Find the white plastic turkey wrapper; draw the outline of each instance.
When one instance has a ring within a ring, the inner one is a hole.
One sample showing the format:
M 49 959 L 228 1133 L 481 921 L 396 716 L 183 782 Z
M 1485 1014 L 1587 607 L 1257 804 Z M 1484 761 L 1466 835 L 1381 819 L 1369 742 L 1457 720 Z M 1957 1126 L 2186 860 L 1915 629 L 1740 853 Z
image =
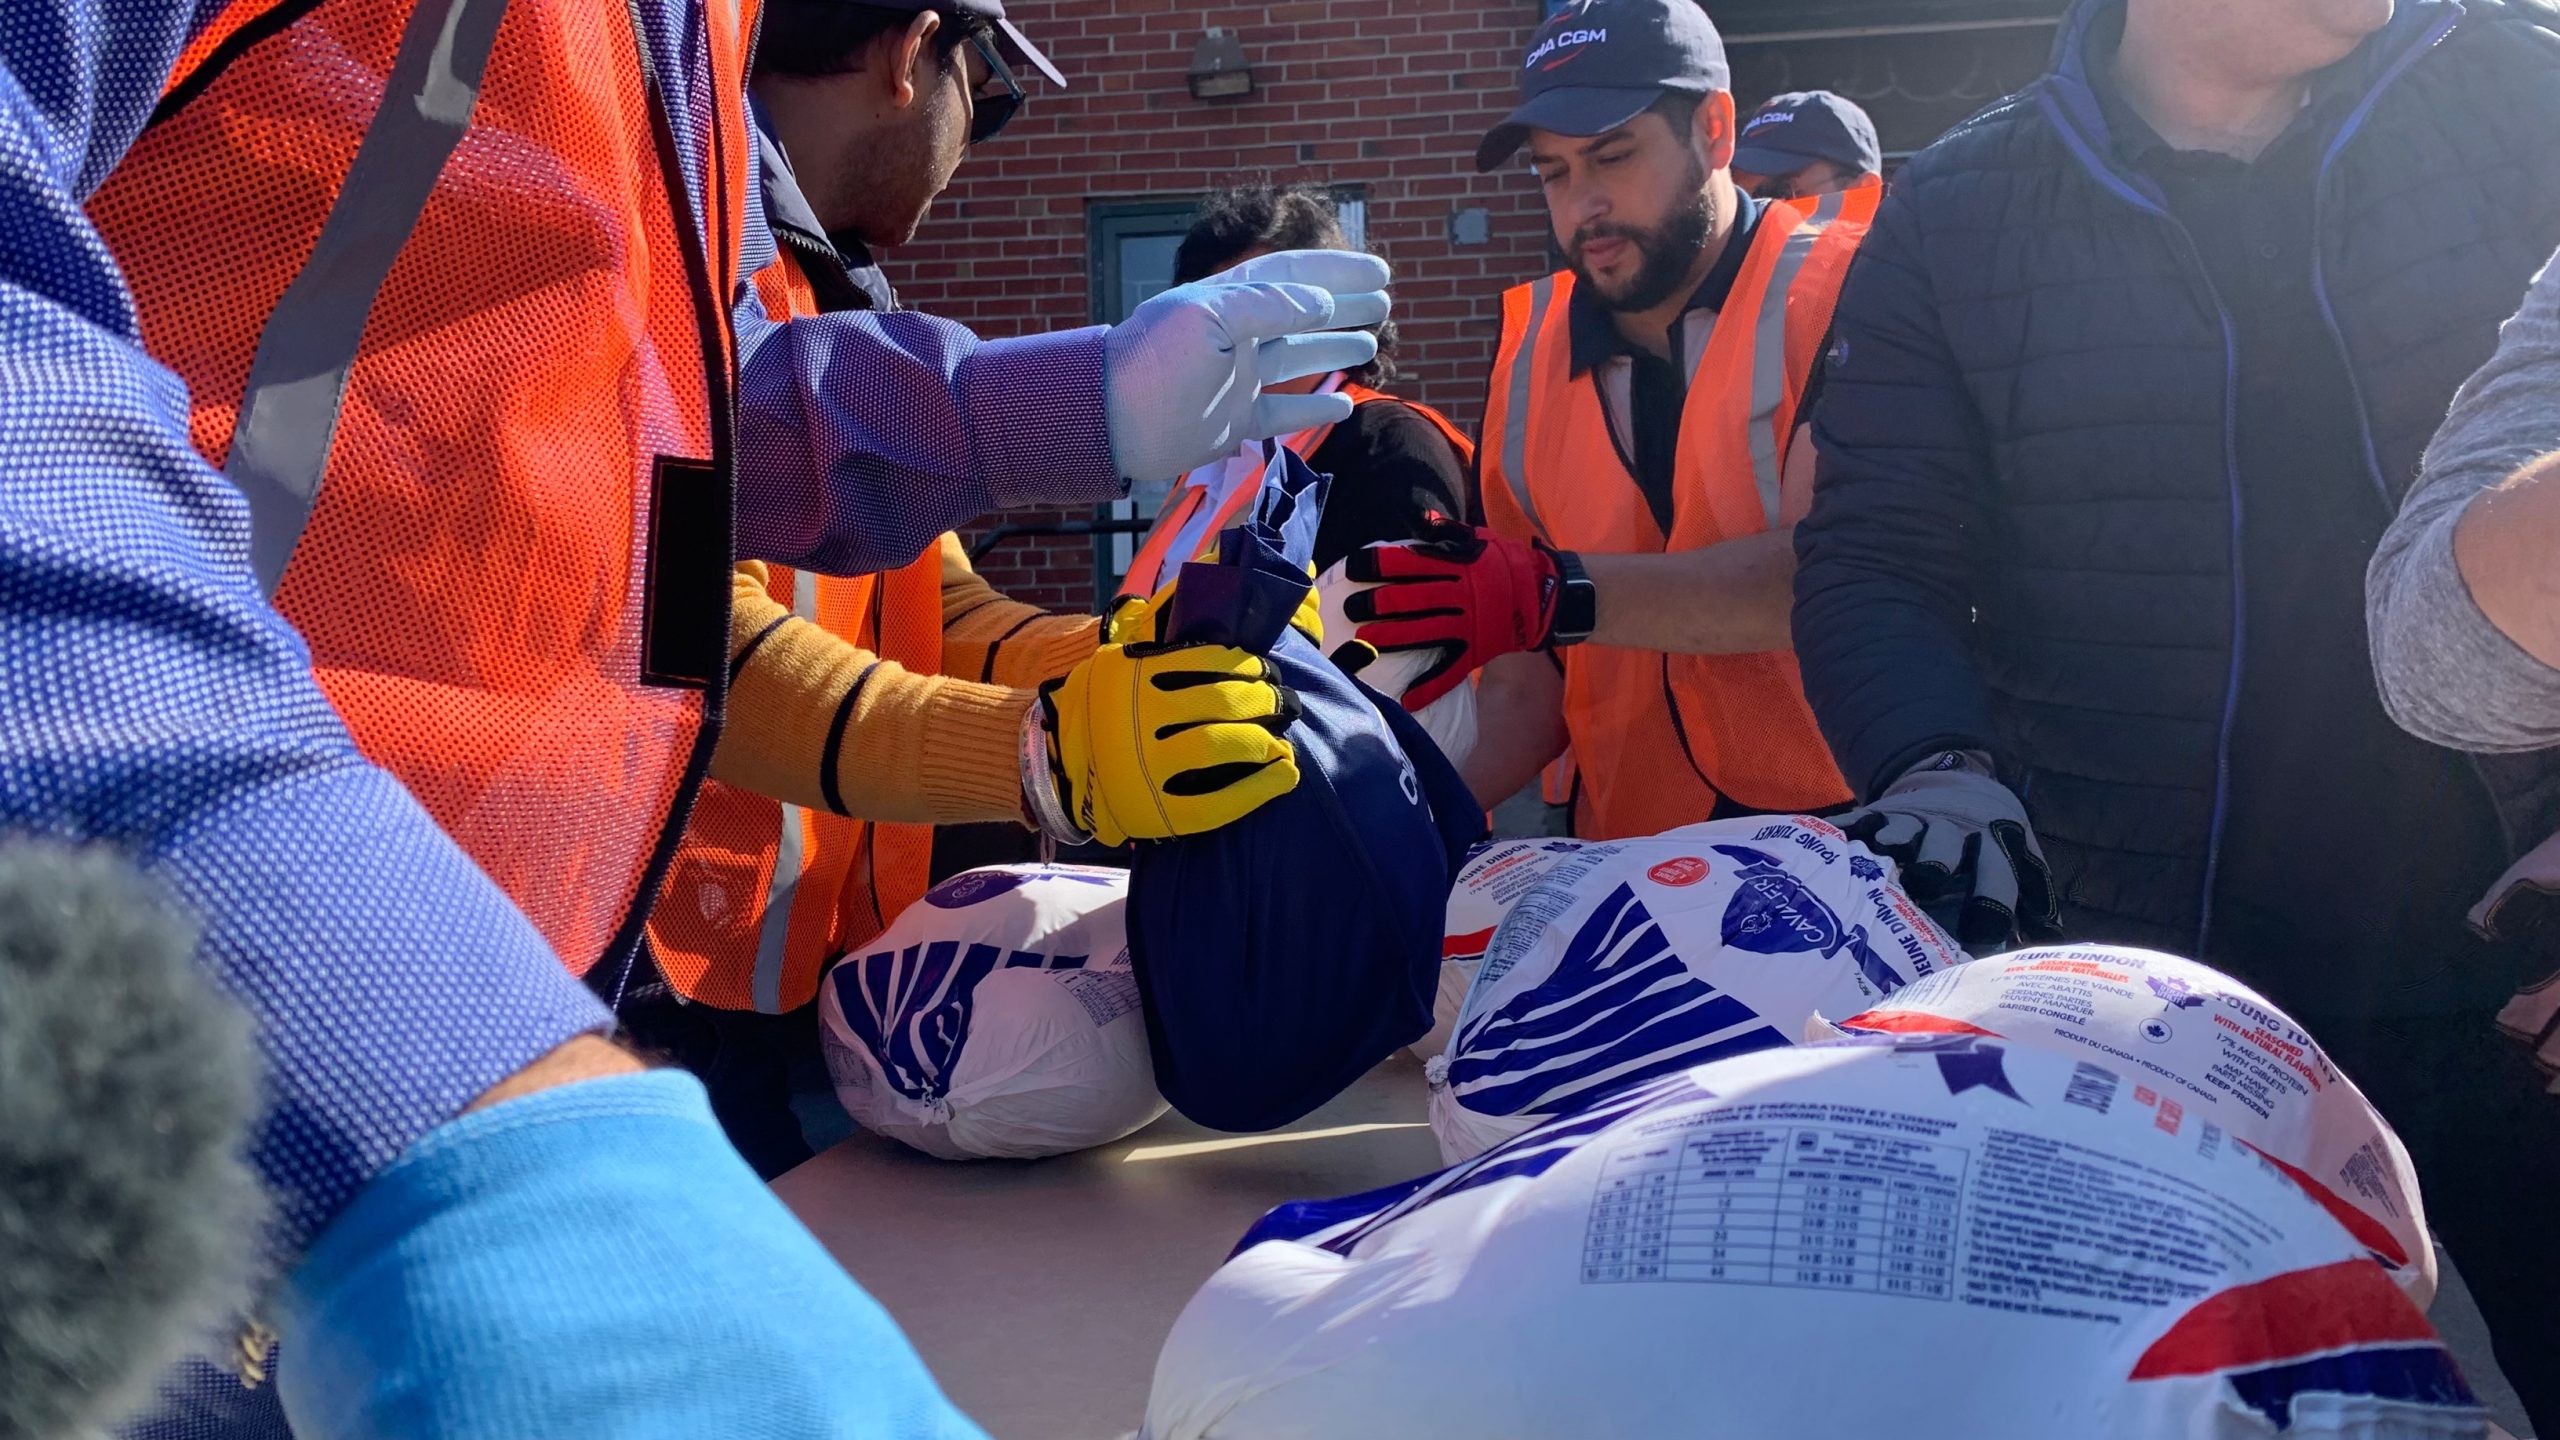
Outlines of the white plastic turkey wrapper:
M 1445 1055 L 1430 1062 L 1430 1122 L 1447 1161 L 1465 1160 L 1549 1117 L 1572 1111 L 1631 1083 L 1726 1055 L 1795 1043 L 1815 1013 L 1849 1014 L 1964 956 L 1894 883 L 1889 866 L 1827 823 L 1808 817 L 1751 817 L 1689 826 L 1650 838 L 1590 844 L 1559 858 L 1497 925 Z
M 1630 1437 L 1952 1440 L 2372 1440 L 2485 1435 L 2487 1418 L 2423 1316 L 2332 1218 L 2255 1152 L 2198 1114 L 2166 1129 L 2117 1070 L 1973 1037 L 1922 1037 L 1763 1051 L 1661 1077 L 1511 1140 L 1472 1163 L 1366 1195 L 1286 1206 L 1267 1215 L 1186 1307 L 1159 1356 L 1148 1409 L 1146 1440 L 1619 1440 Z
M 2283 1167 L 2370 1249 L 2423 1307 L 2433 1297 L 2437 1276 L 2417 1178 L 2401 1141 L 2357 1087 L 2331 1063 L 2314 1039 L 2259 992 L 2203 964 L 2162 953 L 2114 946 L 2055 946 L 1971 961 L 1915 983 L 1861 1014 L 1807 1028 L 1808 1039 L 1839 1032 L 1987 1035 L 2113 1066 L 2137 1080 L 2133 1099 L 2173 1123 L 2180 1115 L 2214 1122 Z
M 1038 1157 L 1110 1143 L 1150 1123 L 1168 1108 L 1157 1090 L 1125 934 L 1126 871 L 1054 865 L 1009 865 L 970 871 L 947 880 L 901 914 L 885 933 L 831 969 L 820 989 L 822 1043 L 840 1102 L 858 1123 L 941 1159 Z
M 1431 1031 L 1409 1049 L 1426 1061 L 1445 1052 L 1459 1012 L 1494 933 L 1504 916 L 1562 858 L 1583 849 L 1588 842 L 1552 837 L 1494 841 L 1478 847 L 1467 860 L 1452 885 L 1445 913 L 1443 955 Z
M 1472 679 L 1412 715 L 1453 765 L 1462 765 L 1475 747 L 1478 734 L 1476 695 Z M 1343 607 L 1350 594 L 1374 587 L 1374 582 L 1352 582 L 1345 573 L 1346 562 L 1339 562 L 1319 576 L 1316 585 L 1322 629 L 1328 651 L 1354 638 L 1357 626 Z M 1400 701 L 1436 658 L 1429 652 L 1401 652 L 1381 655 L 1356 675 L 1361 682 L 1392 700 Z

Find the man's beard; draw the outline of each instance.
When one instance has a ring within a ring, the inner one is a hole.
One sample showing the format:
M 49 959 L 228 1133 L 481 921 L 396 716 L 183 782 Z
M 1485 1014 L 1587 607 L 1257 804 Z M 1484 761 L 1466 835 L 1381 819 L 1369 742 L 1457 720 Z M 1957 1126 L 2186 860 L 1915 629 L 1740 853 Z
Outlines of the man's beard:
M 1612 312 L 1644 312 L 1673 299 L 1714 229 L 1717 208 L 1703 163 L 1693 157 L 1688 200 L 1674 209 L 1659 227 L 1649 230 L 1608 222 L 1596 223 L 1575 234 L 1567 257 L 1576 281 Z M 1586 270 L 1580 258 L 1584 245 L 1599 238 L 1620 238 L 1633 245 L 1641 258 L 1638 268 L 1623 290 L 1613 292 Z

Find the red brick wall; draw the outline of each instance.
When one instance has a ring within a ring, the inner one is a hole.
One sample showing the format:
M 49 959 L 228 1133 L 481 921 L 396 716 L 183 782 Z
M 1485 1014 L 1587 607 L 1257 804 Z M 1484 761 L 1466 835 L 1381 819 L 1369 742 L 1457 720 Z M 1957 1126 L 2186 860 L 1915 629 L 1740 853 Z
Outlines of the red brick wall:
M 1188 4 L 1173 0 L 1008 0 L 1007 13 L 1052 56 L 1072 86 L 1062 93 L 1039 86 L 1025 115 L 965 165 L 915 241 L 884 260 L 906 303 L 997 337 L 1081 325 L 1091 321 L 1087 200 L 1194 194 L 1248 177 L 1364 186 L 1368 245 L 1395 265 L 1401 393 L 1440 407 L 1470 431 L 1477 424 L 1503 289 L 1544 271 L 1547 226 L 1534 187 L 1517 170 L 1477 176 L 1471 159 L 1478 139 L 1515 102 L 1513 67 L 1538 13 L 1533 0 L 1407 0 L 1397 5 L 1310 0 L 1276 4 Z M 1091 605 L 1092 542 L 1080 537 L 1006 544 L 984 562 L 991 582 L 1028 602 L 1076 610 Z M 1184 74 L 1194 43 L 1212 25 L 1239 31 L 1257 86 L 1251 97 L 1204 102 L 1190 96 Z M 1452 245 L 1455 212 L 1478 206 L 1490 212 L 1484 244 Z

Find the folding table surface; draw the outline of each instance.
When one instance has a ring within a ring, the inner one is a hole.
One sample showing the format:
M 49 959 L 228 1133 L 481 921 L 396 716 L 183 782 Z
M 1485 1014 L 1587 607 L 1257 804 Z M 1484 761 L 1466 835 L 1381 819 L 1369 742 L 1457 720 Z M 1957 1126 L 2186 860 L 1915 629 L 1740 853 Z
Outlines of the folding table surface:
M 1138 1428 L 1160 1343 L 1179 1311 L 1254 1219 L 1281 1202 L 1365 1191 L 1439 1168 L 1438 1152 L 1425 1123 L 1426 1091 L 1419 1063 L 1401 1052 L 1329 1105 L 1285 1130 L 1256 1136 L 1211 1133 L 1171 1115 L 1115 1146 L 1041 1161 L 938 1162 L 874 1135 L 858 1134 L 787 1174 L 773 1187 L 791 1209 L 898 1320 L 953 1399 L 997 1440 L 1114 1440 Z

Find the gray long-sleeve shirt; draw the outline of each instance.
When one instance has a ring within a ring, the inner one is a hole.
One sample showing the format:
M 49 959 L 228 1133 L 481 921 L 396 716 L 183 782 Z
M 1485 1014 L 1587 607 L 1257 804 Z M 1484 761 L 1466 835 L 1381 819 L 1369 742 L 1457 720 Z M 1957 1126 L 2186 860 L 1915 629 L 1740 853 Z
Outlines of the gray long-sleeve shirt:
M 2493 358 L 2462 386 L 2424 457 L 2421 474 L 2371 562 L 2368 577 L 2368 618 L 2373 664 L 2386 706 L 2401 726 L 2432 742 L 2478 752 L 2515 752 L 2560 747 L 2560 670 L 2541 662 L 2500 631 L 2481 611 L 2455 561 L 2453 533 L 2469 503 L 2526 464 L 2560 449 L 2560 256 L 2537 276 L 2519 313 L 2505 324 Z

